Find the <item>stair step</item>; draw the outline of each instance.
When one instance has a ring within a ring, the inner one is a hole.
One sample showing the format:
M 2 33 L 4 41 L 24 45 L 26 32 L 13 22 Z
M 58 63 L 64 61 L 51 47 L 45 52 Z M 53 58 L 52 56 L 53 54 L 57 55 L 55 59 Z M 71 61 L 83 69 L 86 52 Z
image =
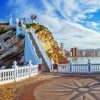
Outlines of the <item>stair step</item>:
M 48 66 L 44 58 L 43 59 L 43 55 L 42 55 L 40 50 L 39 49 L 38 45 L 37 45 L 35 40 L 34 39 L 32 35 L 32 33 L 29 33 L 30 38 L 32 41 L 32 43 L 35 48 L 37 54 L 40 59 L 41 57 L 43 62 L 41 63 L 44 65 L 44 69 L 47 70 L 49 70 Z

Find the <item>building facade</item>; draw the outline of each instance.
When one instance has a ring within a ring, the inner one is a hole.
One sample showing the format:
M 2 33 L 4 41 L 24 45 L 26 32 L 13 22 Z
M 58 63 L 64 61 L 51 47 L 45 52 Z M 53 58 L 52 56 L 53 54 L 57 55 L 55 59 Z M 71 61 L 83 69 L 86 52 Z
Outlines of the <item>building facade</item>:
M 71 56 L 74 57 L 78 57 L 78 48 L 74 47 L 76 48 L 71 48 Z

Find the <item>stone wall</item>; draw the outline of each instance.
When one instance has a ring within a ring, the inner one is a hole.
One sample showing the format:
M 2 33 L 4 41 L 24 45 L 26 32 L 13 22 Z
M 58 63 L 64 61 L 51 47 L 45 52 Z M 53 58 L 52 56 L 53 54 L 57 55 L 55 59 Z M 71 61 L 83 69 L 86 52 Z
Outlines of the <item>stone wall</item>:
M 10 27 L 9 25 L 7 26 L 6 27 L 6 32 L 1 34 L 0 37 L 0 66 L 4 65 L 8 67 L 7 68 L 11 67 L 10 64 L 11 66 L 14 60 L 16 60 L 19 64 L 20 62 L 20 61 L 23 55 L 23 53 L 24 47 L 23 49 L 24 43 L 24 39 L 20 37 L 16 37 L 16 29 L 14 27 Z M 5 30 L 5 25 L 4 28 Z

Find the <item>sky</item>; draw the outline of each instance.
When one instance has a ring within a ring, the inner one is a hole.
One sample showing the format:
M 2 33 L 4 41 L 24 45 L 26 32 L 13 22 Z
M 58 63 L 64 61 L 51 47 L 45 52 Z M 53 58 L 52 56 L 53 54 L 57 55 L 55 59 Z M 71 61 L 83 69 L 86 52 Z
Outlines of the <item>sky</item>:
M 77 47 L 80 49 L 91 49 L 100 48 L 100 0 L 2 0 L 0 3 L 0 18 L 5 19 L 9 19 L 9 18 L 12 14 L 13 16 L 16 15 L 17 17 L 26 18 L 30 18 L 31 13 L 32 14 L 36 14 L 37 16 L 37 17 L 36 21 L 45 26 L 52 32 L 52 34 L 57 42 L 60 43 L 64 43 L 65 48 L 68 50 L 73 47 Z

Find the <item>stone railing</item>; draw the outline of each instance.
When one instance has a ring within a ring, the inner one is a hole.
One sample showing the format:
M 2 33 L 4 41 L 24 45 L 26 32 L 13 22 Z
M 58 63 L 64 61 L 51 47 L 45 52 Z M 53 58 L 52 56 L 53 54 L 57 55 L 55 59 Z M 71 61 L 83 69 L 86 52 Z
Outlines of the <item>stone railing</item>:
M 41 52 L 48 66 L 51 72 L 51 68 L 52 64 L 51 61 L 43 47 L 40 41 L 35 33 L 35 32 L 31 27 L 30 30 L 31 34 L 32 32 L 33 37 L 35 40 L 39 48 L 39 49 Z
M 88 73 L 86 74 L 91 73 L 100 73 L 100 64 L 91 64 L 90 60 L 89 59 L 87 64 L 72 64 L 72 62 L 71 62 L 68 64 L 57 64 L 55 69 L 54 65 L 52 68 L 52 72 L 57 72 L 70 73 Z
M 36 75 L 39 73 L 38 66 L 39 65 L 32 65 L 31 61 L 28 62 L 30 63 L 26 66 L 21 67 L 17 66 L 17 62 L 15 60 L 14 62 L 14 66 L 13 64 L 12 69 L 1 69 L 0 72 L 0 84 L 9 83 L 9 82 L 13 82 L 26 78 Z

